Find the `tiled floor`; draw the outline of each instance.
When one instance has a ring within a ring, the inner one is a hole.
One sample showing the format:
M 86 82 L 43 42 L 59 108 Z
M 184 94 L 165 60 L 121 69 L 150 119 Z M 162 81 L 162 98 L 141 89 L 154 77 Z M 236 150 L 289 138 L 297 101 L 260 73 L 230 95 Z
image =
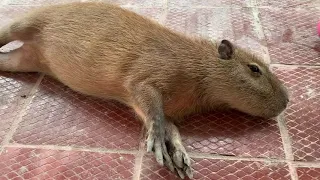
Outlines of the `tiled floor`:
M 263 56 L 266 62 L 271 64 L 273 70 L 287 85 L 290 92 L 291 102 L 284 116 L 269 120 L 263 120 L 235 112 L 214 112 L 190 117 L 179 127 L 185 146 L 193 161 L 194 179 L 269 179 L 320 180 L 320 39 L 316 33 L 316 25 L 320 18 L 320 0 L 315 0 L 112 0 L 117 4 L 154 19 L 168 27 L 189 34 L 218 39 L 226 38 Z M 179 179 L 175 175 L 157 164 L 153 156 L 145 153 L 143 128 L 131 110 L 116 102 L 104 101 L 78 94 L 48 77 L 38 74 L 13 74 L 0 72 L 0 180 L 9 179 L 133 179 Z M 69 2 L 78 0 L 0 0 L 0 27 L 9 22 L 14 17 L 28 10 L 43 5 Z

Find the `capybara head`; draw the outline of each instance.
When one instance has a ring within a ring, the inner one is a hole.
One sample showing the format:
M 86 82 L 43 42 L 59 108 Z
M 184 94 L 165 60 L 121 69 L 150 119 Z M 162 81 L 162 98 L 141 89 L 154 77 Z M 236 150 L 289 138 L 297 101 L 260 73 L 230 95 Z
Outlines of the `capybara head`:
M 289 101 L 287 90 L 279 79 L 272 73 L 267 65 L 261 59 L 249 52 L 239 47 L 235 46 L 227 40 L 222 40 L 217 46 L 218 55 L 216 71 L 211 76 L 220 76 L 219 80 L 220 82 L 214 85 L 219 87 L 219 99 L 230 107 L 254 116 L 269 118 L 279 115 L 286 107 Z

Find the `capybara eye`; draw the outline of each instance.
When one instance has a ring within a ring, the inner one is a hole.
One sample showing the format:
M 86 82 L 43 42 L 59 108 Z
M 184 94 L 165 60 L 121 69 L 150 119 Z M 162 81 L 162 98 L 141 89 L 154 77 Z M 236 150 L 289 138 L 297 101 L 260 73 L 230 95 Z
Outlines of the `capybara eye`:
M 261 72 L 258 66 L 250 64 L 248 66 L 252 72 L 261 74 Z

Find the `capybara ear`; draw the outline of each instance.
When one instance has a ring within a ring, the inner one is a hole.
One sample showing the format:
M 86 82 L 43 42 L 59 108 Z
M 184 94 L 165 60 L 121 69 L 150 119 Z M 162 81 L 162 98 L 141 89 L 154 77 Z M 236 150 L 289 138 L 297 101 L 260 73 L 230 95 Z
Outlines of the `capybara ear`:
M 227 60 L 232 59 L 234 52 L 234 48 L 231 42 L 227 40 L 222 40 L 218 48 L 219 57 L 222 59 L 223 59 Z

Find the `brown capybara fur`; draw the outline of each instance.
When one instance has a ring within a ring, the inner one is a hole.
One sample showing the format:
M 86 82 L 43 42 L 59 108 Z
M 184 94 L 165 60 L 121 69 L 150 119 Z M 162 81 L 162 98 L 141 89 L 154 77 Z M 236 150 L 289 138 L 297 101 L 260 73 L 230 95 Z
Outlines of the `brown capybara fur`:
M 126 104 L 134 109 L 144 122 L 148 130 L 147 147 L 148 151 L 154 151 L 158 162 L 167 166 L 173 171 L 177 172 L 182 179 L 185 175 L 192 177 L 192 171 L 190 165 L 190 160 L 182 144 L 178 130 L 173 121 L 182 118 L 190 113 L 222 107 L 236 109 L 254 116 L 259 116 L 268 118 L 276 116 L 284 110 L 288 102 L 288 96 L 285 88 L 262 60 L 243 49 L 232 44 L 226 40 L 215 42 L 199 38 L 191 38 L 170 30 L 133 12 L 121 8 L 117 6 L 103 3 L 71 3 L 40 8 L 15 21 L 0 31 L 0 47 L 14 40 L 20 40 L 24 42 L 23 46 L 11 52 L 0 54 L 0 70 L 4 71 L 27 72 L 42 72 L 55 78 L 76 91 L 89 95 L 104 98 L 115 99 Z

